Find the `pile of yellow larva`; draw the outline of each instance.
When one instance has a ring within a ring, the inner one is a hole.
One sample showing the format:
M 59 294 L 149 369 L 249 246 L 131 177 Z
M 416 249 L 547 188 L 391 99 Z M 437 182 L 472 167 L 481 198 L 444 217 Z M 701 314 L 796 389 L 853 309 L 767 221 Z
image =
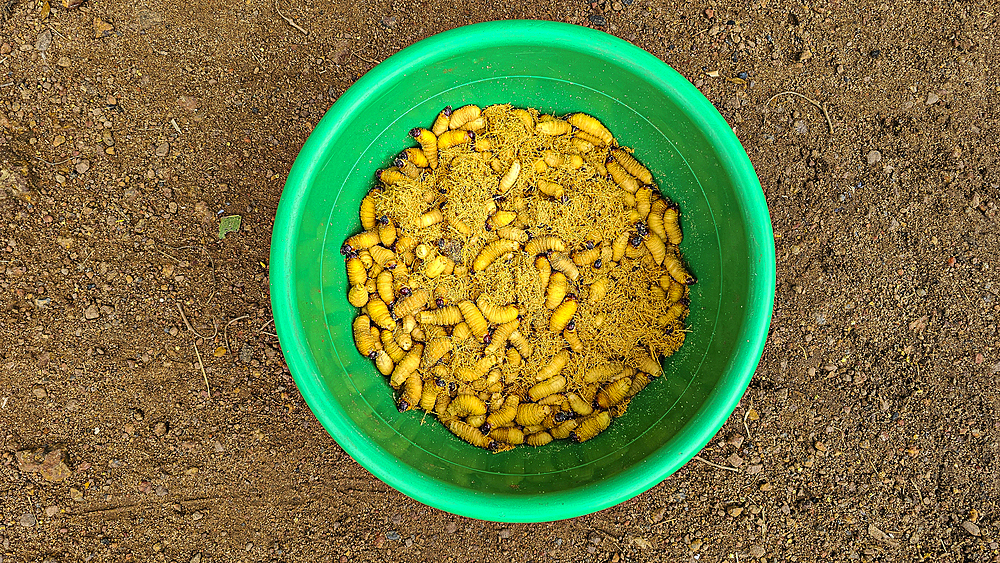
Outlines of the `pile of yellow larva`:
M 607 428 L 614 417 L 621 416 L 631 398 L 662 372 L 660 358 L 672 354 L 683 343 L 688 287 L 696 281 L 684 266 L 678 247 L 682 239 L 677 206 L 662 198 L 649 173 L 597 118 L 578 112 L 562 118 L 502 104 L 481 108 L 470 104 L 458 109 L 444 108 L 429 129 L 415 128 L 410 133 L 420 146 L 404 150 L 389 168 L 378 172 L 379 184 L 360 203 L 362 231 L 343 243 L 351 304 L 362 309 L 352 326 L 356 344 L 398 392 L 398 410 L 421 409 L 434 415 L 457 436 L 475 446 L 501 451 L 523 444 L 541 446 L 555 439 L 589 440 Z

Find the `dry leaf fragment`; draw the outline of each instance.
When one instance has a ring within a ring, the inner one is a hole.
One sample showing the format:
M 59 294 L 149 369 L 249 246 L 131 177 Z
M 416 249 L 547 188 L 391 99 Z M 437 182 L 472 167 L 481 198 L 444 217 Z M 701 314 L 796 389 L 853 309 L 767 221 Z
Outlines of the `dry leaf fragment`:
M 114 29 L 112 25 L 98 18 L 94 18 L 94 22 L 95 38 L 99 39 L 111 35 Z

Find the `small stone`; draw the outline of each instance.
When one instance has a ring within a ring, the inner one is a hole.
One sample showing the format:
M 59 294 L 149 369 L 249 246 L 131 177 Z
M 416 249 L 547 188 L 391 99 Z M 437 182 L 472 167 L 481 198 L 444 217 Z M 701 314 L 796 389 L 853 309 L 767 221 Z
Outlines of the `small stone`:
M 624 7 L 621 2 L 615 1 L 612 5 L 612 9 L 615 11 L 622 11 Z
M 30 528 L 35 526 L 37 522 L 36 518 L 33 514 L 29 513 L 25 513 L 20 517 L 19 521 L 22 526 Z
M 876 150 L 871 150 L 867 155 L 867 161 L 869 165 L 873 165 L 881 161 L 882 157 L 881 151 Z
M 66 68 L 70 67 L 72 63 L 71 62 L 69 58 L 65 56 L 63 56 L 58 59 L 56 63 L 58 67 Z
M 736 506 L 728 509 L 727 512 L 731 517 L 735 518 L 741 515 L 744 509 L 742 507 Z
M 509 538 L 511 534 L 509 529 L 507 528 L 502 528 L 498 533 L 500 539 L 507 539 Z
M 90 167 L 90 162 L 86 160 L 82 160 L 82 161 L 76 164 L 74 169 L 78 174 L 82 174 L 88 171 Z
M 40 472 L 44 479 L 51 482 L 60 482 L 70 477 L 72 473 L 65 461 L 63 452 L 60 450 L 54 450 L 45 455 Z
M 754 544 L 749 548 L 749 552 L 752 557 L 759 559 L 763 557 L 766 552 L 763 546 L 758 544 Z
M 95 38 L 99 39 L 111 35 L 114 29 L 112 25 L 96 17 L 93 24 L 95 34 Z
M 46 51 L 52 43 L 52 31 L 47 28 L 37 35 L 35 47 L 36 50 L 42 52 Z
M 59 513 L 60 510 L 60 506 L 52 505 L 54 506 L 49 506 L 44 509 L 44 512 L 47 517 L 52 517 Z
M 399 533 L 395 531 L 390 531 L 386 533 L 386 539 L 387 539 L 391 541 L 397 541 L 401 539 L 401 537 Z
M 660 507 L 653 512 L 651 517 L 653 524 L 661 522 L 664 518 L 666 513 L 666 507 Z
M 382 17 L 381 20 L 383 26 L 387 29 L 394 28 L 397 24 L 397 18 L 394 16 L 390 16 L 388 17 Z
M 695 540 L 691 542 L 690 546 L 689 546 L 691 551 L 697 551 L 702 547 L 703 543 L 703 541 L 699 539 L 695 539 Z
M 83 493 L 79 489 L 73 488 L 69 488 L 69 495 L 72 500 L 78 502 L 82 501 L 84 497 Z
M 194 555 L 190 561 L 190 563 L 201 563 L 201 555 L 202 554 L 198 553 Z
M 52 142 L 52 147 L 57 147 L 65 143 L 66 140 L 64 135 L 58 135 L 56 136 L 55 136 Z
M 979 537 L 981 533 L 980 527 L 976 524 L 970 521 L 966 521 L 961 525 L 968 533 L 974 536 Z
M 809 50 L 808 49 L 803 51 L 799 54 L 798 61 L 800 62 L 804 62 L 809 60 L 813 57 L 813 53 Z
M 704 10 L 705 17 L 711 19 L 715 17 L 715 13 L 714 9 L 710 8 L 708 8 Z
M 9 54 L 12 50 L 12 46 L 8 43 L 4 42 L 0 47 L 0 55 L 4 55 Z
M 112 95 L 109 95 L 106 100 L 106 104 L 109 106 L 115 106 L 119 103 L 116 97 Z
M 158 484 L 155 488 L 155 491 L 156 495 L 161 497 L 166 496 L 169 492 L 167 488 L 162 484 Z
M 602 543 L 604 537 L 600 533 L 596 532 L 591 532 L 588 537 L 588 541 L 593 544 L 598 545 Z
M 204 514 L 197 511 L 193 513 L 191 517 L 193 521 L 198 521 L 204 518 Z
M 744 464 L 744 460 L 740 456 L 733 452 L 726 460 L 728 464 L 734 467 L 740 467 Z
M 822 442 L 819 441 L 815 442 L 814 446 L 817 451 L 824 452 L 828 451 L 828 450 L 827 446 Z
M 606 20 L 604 16 L 597 14 L 592 15 L 588 16 L 588 20 L 595 26 L 602 27 L 606 25 Z
M 765 482 L 759 486 L 759 490 L 763 492 L 767 492 L 773 490 L 773 485 L 767 482 Z
M 736 448 L 740 448 L 745 442 L 745 437 L 741 434 L 736 433 L 729 436 L 728 440 L 729 444 L 730 444 Z
M 158 157 L 165 157 L 169 152 L 170 146 L 168 142 L 164 142 L 159 145 L 155 148 L 154 154 Z
M 100 314 L 98 308 L 94 305 L 89 305 L 84 311 L 84 318 L 87 320 L 93 320 L 99 318 Z
M 457 529 L 457 524 L 453 521 L 449 521 L 445 526 L 445 531 L 450 534 L 455 532 Z
M 154 424 L 153 431 L 155 435 L 160 436 L 164 436 L 169 430 L 168 424 L 162 421 Z
M 44 388 L 40 387 L 36 387 L 32 389 L 32 393 L 35 397 L 39 399 L 43 399 L 47 397 L 47 393 Z
M 939 95 L 933 92 L 932 92 L 927 95 L 925 102 L 926 105 L 932 105 L 938 102 L 940 99 Z

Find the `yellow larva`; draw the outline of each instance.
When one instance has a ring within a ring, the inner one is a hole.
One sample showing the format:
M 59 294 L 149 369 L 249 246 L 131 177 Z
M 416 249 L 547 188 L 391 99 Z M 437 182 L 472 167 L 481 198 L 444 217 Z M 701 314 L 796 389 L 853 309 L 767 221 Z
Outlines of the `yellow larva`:
M 647 218 L 648 227 L 650 231 L 658 236 L 665 241 L 668 240 L 668 236 L 665 230 L 664 220 L 662 211 L 658 212 L 653 205 Z M 658 203 L 663 200 L 657 200 Z
M 394 305 L 393 312 L 397 318 L 401 318 L 419 311 L 423 309 L 427 304 L 431 294 L 427 289 L 415 289 L 410 295 L 399 300 Z
M 425 276 L 432 279 L 437 277 L 442 274 L 448 275 L 451 274 L 456 266 L 454 262 L 449 258 L 445 256 L 439 255 L 430 261 L 425 263 L 424 272 Z
M 516 330 L 510 335 L 509 340 L 522 358 L 527 359 L 533 355 L 533 347 L 523 335 L 518 331 Z
M 635 359 L 635 364 L 638 369 L 649 374 L 654 377 L 659 377 L 662 373 L 662 367 L 659 361 L 650 356 L 648 352 L 642 351 Z
M 422 151 L 427 160 L 430 167 L 436 169 L 438 166 L 437 137 L 432 131 L 421 128 L 415 128 L 410 131 L 410 134 L 421 146 Z
M 481 114 L 481 108 L 475 105 L 467 105 L 454 110 L 451 114 L 449 124 L 449 129 L 456 130 L 479 118 Z
M 576 170 L 581 168 L 583 166 L 584 162 L 583 158 L 577 154 L 573 154 L 569 156 L 569 161 L 567 165 L 571 169 Z
M 416 315 L 417 321 L 421 323 L 435 325 L 456 325 L 463 321 L 463 314 L 459 307 L 454 305 L 450 305 L 437 309 L 420 311 Z
M 603 409 L 607 409 L 619 403 L 626 398 L 629 389 L 631 388 L 632 382 L 631 378 L 623 377 L 604 386 L 596 395 L 595 400 L 598 406 Z
M 540 192 L 555 199 L 560 200 L 565 196 L 565 188 L 560 184 L 544 180 L 538 180 L 536 184 L 539 191 Z
M 496 229 L 497 236 L 504 239 L 514 240 L 520 243 L 527 242 L 528 238 L 527 233 L 523 229 L 509 225 Z
M 535 132 L 551 136 L 557 136 L 569 134 L 572 130 L 572 126 L 569 122 L 559 119 L 551 119 L 551 120 L 540 122 L 535 126 Z
M 480 398 L 474 395 L 459 395 L 450 402 L 449 411 L 460 417 L 484 415 L 487 411 L 487 406 Z
M 461 342 L 467 340 L 471 335 L 472 337 L 472 332 L 467 322 L 463 321 L 453 327 L 452 332 L 452 336 L 457 342 Z M 464 319 L 464 313 L 463 316 Z
M 444 337 L 433 338 L 426 343 L 421 360 L 421 368 L 426 369 L 434 365 L 452 349 L 452 343 L 450 338 Z
M 522 426 L 528 426 L 540 424 L 550 412 L 550 407 L 536 404 L 537 403 L 523 403 L 517 406 L 517 413 L 515 419 L 518 424 Z
M 584 267 L 592 265 L 601 255 L 602 247 L 599 245 L 590 249 L 580 250 L 573 253 L 572 258 L 574 264 L 580 267 Z
M 569 353 L 565 351 L 561 351 L 554 356 L 536 375 L 536 380 L 547 380 L 559 374 L 564 368 L 567 365 L 570 358 Z
M 540 286 L 544 289 L 548 287 L 551 274 L 551 265 L 547 258 L 543 256 L 537 256 L 534 261 L 534 265 L 539 273 Z
M 360 315 L 354 321 L 352 325 L 354 340 L 359 353 L 366 357 L 373 358 L 377 348 L 376 340 L 372 337 L 370 319 L 367 315 Z
M 682 298 L 673 303 L 664 314 L 659 317 L 658 322 L 660 326 L 667 326 L 682 318 L 687 311 L 688 300 L 686 298 Z
M 590 304 L 596 304 L 602 301 L 606 295 L 610 286 L 610 279 L 603 277 L 596 279 L 590 286 L 587 301 Z
M 552 406 L 557 407 L 563 407 L 566 401 L 565 396 L 559 393 L 556 393 L 545 397 L 538 401 L 539 404 Z
M 501 324 L 496 328 L 492 336 L 492 340 L 484 350 L 484 355 L 498 354 L 504 349 L 510 336 L 518 328 L 519 322 L 516 318 L 509 322 Z
M 541 235 L 530 240 L 525 246 L 525 252 L 530 256 L 534 256 L 551 251 L 558 252 L 562 252 L 566 250 L 565 244 L 559 236 L 551 235 Z
M 651 381 L 649 376 L 643 372 L 638 372 L 633 380 L 629 389 L 626 393 L 627 397 L 633 397 L 643 390 Z
M 413 179 L 419 179 L 421 171 L 421 169 L 408 160 L 397 158 L 394 162 L 395 166 L 407 177 Z
M 444 220 L 444 216 L 440 209 L 435 208 L 419 216 L 417 224 L 419 228 L 425 228 L 438 223 Z
M 494 147 L 494 143 L 492 139 L 484 137 L 476 137 L 474 144 L 474 149 L 479 152 L 485 152 L 490 151 Z
M 566 158 L 564 156 L 551 151 L 546 151 L 543 156 L 543 162 L 548 166 L 553 168 L 557 168 L 562 166 L 566 162 Z
M 387 270 L 384 270 L 379 273 L 376 279 L 376 284 L 377 292 L 381 300 L 386 303 L 392 303 L 395 297 L 393 287 L 393 280 L 391 272 Z
M 571 433 L 578 425 L 579 421 L 575 419 L 570 419 L 561 423 L 549 431 L 553 438 L 558 439 L 568 439 Z
M 399 345 L 396 341 L 393 335 L 393 331 L 385 330 L 381 330 L 380 337 L 384 350 L 393 362 L 398 362 L 404 357 L 406 352 Z
M 622 362 L 613 361 L 599 364 L 588 369 L 584 375 L 584 383 L 598 383 L 607 381 L 621 373 L 624 368 Z
M 533 446 L 543 446 L 551 442 L 553 439 L 552 435 L 545 431 L 540 432 L 536 433 L 530 435 L 525 438 L 525 444 Z
M 614 138 L 610 131 L 597 119 L 589 115 L 582 113 L 576 113 L 568 117 L 568 122 L 582 131 L 600 139 L 603 144 L 611 144 Z
M 402 160 L 408 161 L 418 168 L 427 168 L 429 164 L 422 150 L 417 148 L 407 148 L 399 154 L 398 158 Z
M 423 381 L 417 373 L 411 373 L 406 379 L 402 385 L 400 397 L 397 403 L 398 412 L 404 412 L 418 406 L 422 395 L 423 387 Z
M 442 392 L 442 388 L 431 382 L 427 382 L 423 386 L 422 394 L 418 405 L 420 409 L 428 412 L 432 412 L 437 402 L 438 394 Z
M 376 352 L 375 360 L 375 364 L 380 373 L 385 376 L 389 376 L 394 368 L 394 361 L 385 350 L 380 350 Z
M 396 327 L 396 322 L 392 317 L 385 302 L 377 297 L 372 297 L 367 304 L 368 311 L 373 322 L 383 329 L 394 330 Z
M 516 349 L 512 347 L 507 349 L 506 354 L 506 360 L 509 365 L 514 368 L 519 368 L 522 364 L 522 357 Z
M 455 377 L 460 380 L 466 382 L 473 382 L 487 374 L 491 368 L 495 366 L 500 359 L 494 355 L 490 355 L 479 359 L 472 367 L 464 367 L 456 369 L 454 373 Z
M 649 214 L 651 205 L 652 191 L 650 188 L 639 188 L 635 193 L 636 205 L 636 209 L 641 219 L 645 220 Z
M 362 200 L 359 211 L 360 218 L 362 226 L 365 231 L 370 231 L 374 229 L 377 221 L 375 207 L 375 201 L 370 192 Z
M 620 261 L 625 254 L 628 244 L 629 236 L 629 232 L 624 232 L 616 238 L 612 245 L 612 260 L 616 262 Z
M 590 415 L 593 411 L 593 408 L 590 402 L 583 399 L 578 395 L 574 393 L 567 394 L 567 401 L 571 409 L 578 414 L 584 416 Z
M 397 238 L 397 230 L 395 224 L 391 218 L 385 217 L 383 222 L 379 223 L 378 232 L 382 246 L 391 247 Z
M 579 337 L 578 332 L 575 328 L 574 323 L 570 323 L 570 325 L 563 331 L 563 335 L 567 343 L 574 352 L 581 353 L 584 349 L 583 343 Z
M 505 193 L 513 187 L 519 177 L 521 169 L 521 163 L 518 161 L 514 161 L 501 179 L 498 188 L 500 193 Z
M 473 262 L 473 271 L 478 272 L 482 271 L 489 267 L 492 263 L 505 254 L 516 251 L 520 248 L 520 244 L 516 241 L 504 239 L 498 239 L 486 245 L 480 252 Z
M 487 418 L 486 423 L 491 425 L 494 428 L 504 427 L 513 422 L 516 416 L 518 407 L 520 403 L 520 398 L 516 395 L 509 395 L 504 401 L 503 405 L 498 409 L 490 414 Z
M 345 244 L 355 251 L 358 251 L 368 249 L 380 243 L 380 239 L 377 232 L 371 230 L 367 230 L 349 237 L 345 242 Z
M 473 140 L 474 135 L 468 131 L 460 130 L 455 130 L 442 133 L 438 138 L 438 149 L 443 150 L 462 144 L 468 144 Z
M 448 130 L 449 126 L 450 118 L 453 112 L 451 106 L 446 106 L 436 117 L 432 125 L 431 132 L 436 136 Z
M 517 318 L 518 314 L 518 308 L 512 305 L 499 305 L 495 303 L 485 294 L 481 294 L 477 300 L 477 305 L 482 313 L 490 323 L 499 324 L 509 323 Z
M 489 437 L 497 441 L 513 445 L 519 445 L 524 443 L 525 437 L 522 431 L 515 427 L 507 427 L 503 428 L 497 428 L 491 431 Z
M 546 291 L 546 299 L 545 306 L 550 309 L 555 309 L 563 300 L 568 293 L 569 285 L 565 275 L 561 272 L 553 272 L 549 278 L 549 282 Z
M 621 165 L 614 161 L 610 161 L 605 164 L 605 167 L 612 178 L 617 185 L 630 193 L 636 193 L 639 188 L 638 180 L 630 174 Z
M 575 314 L 578 308 L 577 300 L 568 296 L 553 312 L 550 318 L 549 329 L 553 332 L 558 333 L 563 331 Z
M 491 229 L 501 229 L 511 224 L 517 217 L 517 213 L 512 211 L 504 210 L 498 210 L 488 218 L 487 223 Z M 511 240 L 518 240 L 511 237 L 505 237 L 501 236 L 501 238 L 505 238 Z
M 535 119 L 532 114 L 532 113 L 524 109 L 518 108 L 514 109 L 512 113 L 519 119 L 526 129 L 530 131 L 534 129 L 535 125 Z
M 586 154 L 594 150 L 595 146 L 594 144 L 584 139 L 575 137 L 571 139 L 571 143 L 576 150 L 583 154 Z M 607 174 L 601 173 L 602 177 Z M 599 166 L 603 168 L 603 164 Z
M 473 302 L 467 300 L 463 300 L 457 304 L 462 313 L 463 317 L 476 338 L 481 340 L 486 334 L 488 330 L 488 324 L 483 314 Z
M 671 283 L 670 287 L 666 291 L 666 299 L 672 303 L 676 303 L 684 297 L 685 289 L 685 285 L 675 282 L 671 279 Z
M 583 442 L 591 439 L 607 429 L 611 421 L 611 417 L 607 411 L 600 411 L 580 421 L 576 429 L 571 432 L 570 438 L 577 442 Z
M 562 375 L 556 375 L 532 386 L 528 392 L 529 398 L 533 401 L 537 402 L 544 398 L 559 392 L 563 390 L 566 386 L 567 381 Z
M 452 420 L 448 426 L 451 432 L 463 440 L 473 445 L 481 448 L 492 449 L 495 447 L 495 441 L 485 435 L 477 428 L 458 420 Z
M 412 179 L 397 167 L 391 167 L 377 172 L 379 180 L 388 186 L 399 184 Z
M 679 210 L 675 207 L 669 207 L 664 211 L 663 218 L 663 227 L 667 235 L 668 241 L 675 246 L 680 245 L 683 239 L 683 234 L 679 222 Z
M 383 268 L 390 269 L 394 268 L 396 265 L 396 258 L 395 253 L 387 248 L 377 245 L 375 245 L 368 249 L 374 262 Z
M 662 264 L 666 255 L 666 248 L 663 240 L 659 236 L 654 233 L 650 233 L 645 240 L 644 243 L 654 261 L 658 264 Z
M 580 274 L 579 270 L 573 260 L 561 252 L 553 252 L 549 258 L 550 263 L 553 269 L 562 273 L 571 280 L 575 281 L 579 278 Z
M 354 306 L 359 308 L 365 306 L 369 299 L 369 294 L 364 284 L 360 285 L 356 285 L 352 286 L 348 293 L 348 301 Z
M 623 149 L 617 148 L 612 151 L 612 156 L 620 163 L 623 168 L 645 185 L 651 185 L 653 182 L 652 176 L 648 169 L 640 163 L 629 153 Z
M 604 145 L 603 141 L 598 137 L 581 130 L 577 130 L 574 134 L 574 138 L 582 140 L 587 142 L 596 147 Z
M 668 253 L 664 260 L 663 265 L 671 277 L 678 282 L 685 285 L 693 285 L 697 281 L 695 277 L 687 271 L 680 259 L 676 254 Z
M 394 388 L 398 388 L 418 368 L 423 350 L 423 344 L 414 344 L 404 357 L 396 365 L 390 377 L 390 385 Z

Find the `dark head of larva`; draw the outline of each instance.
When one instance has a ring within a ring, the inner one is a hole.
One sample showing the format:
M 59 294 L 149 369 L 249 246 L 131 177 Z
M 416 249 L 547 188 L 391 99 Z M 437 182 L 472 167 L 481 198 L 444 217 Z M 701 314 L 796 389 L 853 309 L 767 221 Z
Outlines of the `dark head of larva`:
M 566 300 L 575 301 L 577 300 L 577 297 L 575 293 L 568 293 L 565 298 Z
M 406 164 L 406 160 L 402 158 L 398 158 L 394 159 L 393 164 L 398 167 L 402 167 Z
M 454 395 L 456 392 L 457 394 L 458 386 L 456 382 L 450 382 L 448 385 L 449 394 Z
M 569 438 L 573 441 L 577 442 L 581 442 L 579 437 L 575 431 L 571 431 L 569 434 Z
M 573 133 L 575 133 L 580 130 L 579 129 L 577 126 L 573 125 L 571 127 L 571 132 Z
M 637 232 L 640 236 L 645 237 L 647 236 L 649 232 L 647 223 L 643 221 L 638 221 L 635 225 Z
M 493 230 L 492 227 L 489 222 L 486 222 L 485 225 L 485 229 L 488 233 L 489 232 Z
M 561 201 L 564 205 L 565 204 L 569 202 L 569 196 L 565 194 L 564 194 L 561 199 Z
M 483 434 L 487 434 L 492 430 L 492 426 L 488 423 L 484 423 L 480 428 L 480 430 Z
M 445 116 L 449 116 L 450 117 L 453 112 L 453 110 L 452 106 L 448 105 L 442 110 L 442 112 Z
M 384 215 L 379 218 L 378 222 L 382 225 L 388 225 L 389 223 L 389 219 L 387 215 Z
M 598 258 L 594 263 L 593 266 L 595 269 L 599 269 L 602 267 L 603 263 L 602 259 Z
M 411 137 L 415 138 L 419 137 L 421 132 L 420 128 L 412 128 L 409 133 Z
M 692 285 L 698 282 L 697 281 L 697 280 L 693 275 L 689 274 L 687 279 L 685 281 L 685 285 Z
M 397 408 L 400 413 L 407 411 L 410 407 L 409 403 L 404 399 L 402 399 L 397 403 Z
M 340 249 L 340 253 L 345 256 L 349 256 L 350 254 L 354 253 L 354 249 L 353 248 L 350 244 L 346 243 L 344 243 Z
M 575 331 L 576 329 L 576 324 L 575 319 L 573 319 L 567 324 L 566 329 L 567 330 L 571 332 Z
M 376 169 L 374 175 L 376 179 L 380 179 L 383 169 Z
M 614 159 L 613 155 L 610 154 L 606 157 L 605 164 L 606 165 L 613 161 Z
M 443 308 L 445 305 L 445 301 L 443 297 L 437 297 L 435 300 L 435 304 L 438 309 Z
M 638 248 L 643 242 L 643 237 L 637 233 L 630 236 L 629 243 L 633 248 Z
M 573 413 L 565 411 L 559 411 L 555 413 L 553 418 L 555 422 L 559 423 L 564 422 L 573 418 Z
M 377 350 L 372 350 L 367 356 L 369 360 L 373 361 L 376 359 L 377 355 Z
M 405 297 L 409 297 L 412 293 L 412 292 L 409 287 L 404 286 L 399 289 L 400 294 Z
M 495 203 L 500 204 L 506 201 L 506 197 L 502 194 L 495 194 L 491 197 Z
M 447 384 L 442 378 L 436 378 L 435 380 L 435 384 L 437 387 L 444 388 L 448 385 Z
M 587 242 L 586 240 L 585 246 L 587 250 L 592 250 L 594 247 L 595 246 L 593 241 L 589 240 Z
M 491 440 L 487 446 L 490 451 L 497 451 L 500 447 L 499 443 L 495 441 Z
M 468 137 L 471 142 L 474 142 L 476 137 L 475 132 L 471 131 L 468 131 L 467 134 Z
M 690 300 L 688 297 L 684 297 L 680 299 L 679 298 L 678 303 L 684 306 L 689 306 L 690 304 Z
M 485 334 L 482 340 L 484 344 L 488 345 L 492 343 L 493 338 L 493 334 L 492 330 Z

